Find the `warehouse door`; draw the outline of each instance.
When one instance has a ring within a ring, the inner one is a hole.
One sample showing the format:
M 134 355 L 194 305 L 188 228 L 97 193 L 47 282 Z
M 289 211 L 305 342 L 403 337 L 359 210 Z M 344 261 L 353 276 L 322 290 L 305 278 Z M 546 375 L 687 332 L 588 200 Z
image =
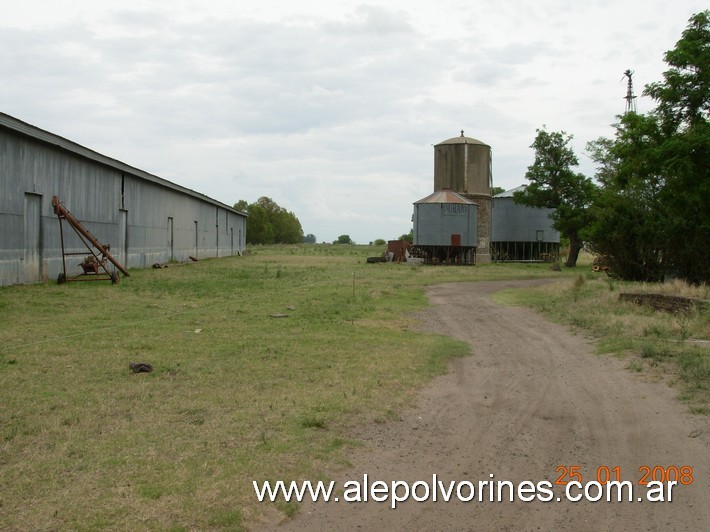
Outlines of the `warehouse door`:
M 173 221 L 173 217 L 168 217 L 167 232 L 167 242 L 169 254 L 169 260 L 172 261 L 174 260 L 174 234 Z
M 128 242 L 127 233 L 127 210 L 121 209 L 119 211 L 118 244 L 118 262 L 127 268 L 128 266 L 128 261 L 127 246 Z
M 195 233 L 195 258 L 199 258 L 199 236 L 198 225 L 198 221 L 194 221 Z
M 460 246 L 461 244 L 461 235 L 459 234 L 452 234 L 451 237 L 451 246 Z
M 218 259 L 219 255 L 219 208 L 216 208 L 216 213 L 215 234 L 215 241 L 216 251 L 215 255 Z
M 41 225 L 41 196 L 36 194 L 26 193 L 24 205 L 24 230 L 23 281 L 27 283 L 42 281 Z

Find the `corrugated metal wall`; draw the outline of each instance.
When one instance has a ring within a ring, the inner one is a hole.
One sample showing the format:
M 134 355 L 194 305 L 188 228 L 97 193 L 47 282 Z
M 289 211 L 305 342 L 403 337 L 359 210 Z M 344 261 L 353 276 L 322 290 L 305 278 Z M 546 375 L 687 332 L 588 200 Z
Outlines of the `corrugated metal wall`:
M 414 245 L 427 246 L 454 246 L 473 247 L 477 246 L 477 205 L 457 203 L 415 203 L 414 207 L 413 226 Z
M 185 194 L 177 185 L 174 189 L 158 178 L 153 182 L 127 172 L 119 165 L 112 167 L 33 138 L 0 127 L 0 286 L 54 279 L 62 270 L 62 261 L 59 222 L 51 206 L 51 197 L 55 194 L 101 243 L 110 243 L 117 259 L 127 267 L 145 267 L 157 262 L 184 261 L 190 256 L 201 258 L 233 255 L 242 251 L 245 244 L 246 216 L 208 198 Z M 79 252 L 87 249 L 65 224 L 65 243 L 69 250 Z M 78 268 L 79 258 L 67 258 L 67 266 Z
M 523 205 L 515 204 L 512 197 L 495 197 L 493 201 L 492 224 L 492 242 L 541 242 L 560 243 L 560 234 L 552 226 L 552 221 L 549 216 L 553 211 L 552 209 L 527 207 Z

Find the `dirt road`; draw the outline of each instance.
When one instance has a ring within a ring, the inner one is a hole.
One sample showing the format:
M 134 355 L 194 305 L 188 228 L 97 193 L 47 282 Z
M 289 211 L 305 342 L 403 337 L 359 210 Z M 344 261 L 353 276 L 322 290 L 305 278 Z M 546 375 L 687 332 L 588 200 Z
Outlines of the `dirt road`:
M 710 525 L 710 428 L 706 417 L 688 415 L 667 384 L 645 382 L 643 378 L 624 368 L 625 363 L 610 356 L 597 356 L 590 341 L 523 308 L 497 306 L 489 296 L 500 289 L 535 284 L 529 281 L 514 281 L 439 285 L 427 290 L 432 306 L 422 317 L 426 327 L 468 342 L 472 346 L 473 356 L 453 361 L 448 374 L 437 379 L 420 394 L 417 404 L 396 422 L 362 428 L 356 436 L 368 444 L 353 456 L 351 469 L 333 474 L 341 487 L 347 480 L 378 480 L 429 481 L 434 473 L 447 486 L 450 481 L 496 480 L 554 482 L 559 476 L 558 466 L 579 466 L 584 481 L 596 479 L 598 467 L 620 468 L 621 479 L 634 482 L 634 502 L 566 502 L 563 487 L 556 486 L 553 501 L 479 502 L 405 502 L 392 511 L 387 503 L 304 503 L 299 516 L 273 527 L 278 530 L 706 530 Z M 637 484 L 642 475 L 639 467 L 693 466 L 693 484 L 673 488 L 673 502 L 637 502 L 647 491 Z

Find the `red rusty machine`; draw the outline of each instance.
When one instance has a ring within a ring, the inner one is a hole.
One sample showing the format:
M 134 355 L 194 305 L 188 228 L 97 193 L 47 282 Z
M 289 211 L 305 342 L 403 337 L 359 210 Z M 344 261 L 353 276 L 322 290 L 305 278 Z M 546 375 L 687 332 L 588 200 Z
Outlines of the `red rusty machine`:
M 118 272 L 108 270 L 107 261 L 126 276 L 130 276 L 128 272 L 109 252 L 110 244 L 105 245 L 99 242 L 66 208 L 59 200 L 57 196 L 53 196 L 52 205 L 59 220 L 62 251 L 63 271 L 58 277 L 58 284 L 73 281 L 109 280 L 114 284 L 119 280 Z M 63 219 L 67 222 L 87 248 L 88 252 L 66 252 L 63 225 Z M 84 272 L 70 277 L 67 273 L 66 257 L 79 255 L 86 256 L 80 266 Z

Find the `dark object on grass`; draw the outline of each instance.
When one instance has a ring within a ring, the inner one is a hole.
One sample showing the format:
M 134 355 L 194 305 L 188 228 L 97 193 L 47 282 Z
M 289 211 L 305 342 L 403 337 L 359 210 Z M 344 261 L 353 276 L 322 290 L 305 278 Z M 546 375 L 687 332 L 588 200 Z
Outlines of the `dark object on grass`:
M 548 268 L 552 271 L 561 271 L 561 267 L 560 263 L 556 262 L 555 262 Z
M 129 367 L 133 373 L 153 372 L 153 368 L 151 364 L 147 363 L 129 363 Z
M 381 257 L 368 257 L 366 260 L 367 263 L 383 263 L 388 261 L 385 257 L 379 256 Z
M 289 314 L 276 313 L 274 314 L 270 314 L 270 317 L 273 318 L 286 318 L 290 316 Z
M 198 259 L 193 256 L 189 256 L 189 259 L 194 262 L 199 262 L 199 259 Z

